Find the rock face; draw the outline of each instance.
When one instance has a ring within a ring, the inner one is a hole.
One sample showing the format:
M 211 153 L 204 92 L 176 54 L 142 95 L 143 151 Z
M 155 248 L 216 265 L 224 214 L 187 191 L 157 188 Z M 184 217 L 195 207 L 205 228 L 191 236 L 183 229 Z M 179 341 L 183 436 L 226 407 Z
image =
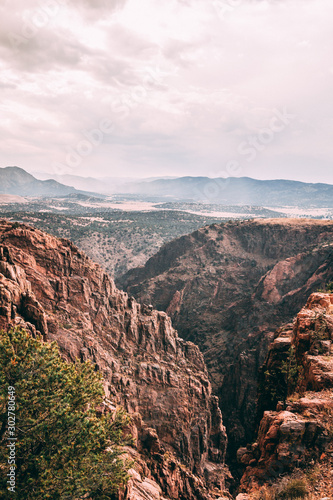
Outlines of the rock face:
M 112 407 L 121 404 L 133 416 L 136 450 L 131 450 L 141 464 L 141 470 L 134 473 L 126 495 L 126 499 L 212 499 L 221 496 L 228 473 L 224 465 L 227 438 L 217 401 L 213 394 L 202 355 L 195 345 L 179 338 L 166 314 L 138 304 L 133 298 L 118 290 L 106 274 L 67 240 L 60 240 L 27 226 L 9 223 L 3 220 L 0 223 L 0 329 L 21 324 L 33 333 L 40 332 L 47 341 L 56 340 L 64 357 L 70 361 L 91 359 L 103 374 L 107 404 Z
M 256 404 L 258 371 L 264 360 L 275 330 L 282 324 L 292 319 L 312 292 L 333 279 L 333 223 L 329 221 L 278 219 L 235 222 L 207 227 L 167 244 L 141 268 L 128 272 L 119 282 L 124 288 L 143 303 L 152 304 L 168 313 L 181 336 L 196 343 L 203 352 L 215 393 L 219 396 L 220 404 L 227 427 L 230 446 L 233 451 L 252 439 L 257 413 Z
M 280 386 L 279 376 L 287 380 L 287 372 L 284 368 L 292 365 L 289 361 L 291 352 L 294 356 L 296 369 L 294 376 L 295 381 L 284 401 L 279 402 L 275 412 L 270 409 L 265 411 L 261 420 L 256 442 L 246 448 L 239 449 L 237 455 L 239 463 L 246 468 L 241 481 L 241 489 L 248 492 L 256 489 L 266 481 L 292 471 L 296 467 L 304 468 L 307 464 L 322 460 L 333 454 L 332 415 L 333 417 L 333 294 L 316 293 L 311 295 L 305 307 L 299 312 L 293 325 L 289 325 L 278 331 L 275 339 L 270 348 L 263 370 L 267 382 L 261 386 L 261 403 L 263 407 L 269 406 L 272 387 L 269 382 L 269 378 L 273 373 L 276 386 Z M 293 373 L 289 369 L 289 375 Z

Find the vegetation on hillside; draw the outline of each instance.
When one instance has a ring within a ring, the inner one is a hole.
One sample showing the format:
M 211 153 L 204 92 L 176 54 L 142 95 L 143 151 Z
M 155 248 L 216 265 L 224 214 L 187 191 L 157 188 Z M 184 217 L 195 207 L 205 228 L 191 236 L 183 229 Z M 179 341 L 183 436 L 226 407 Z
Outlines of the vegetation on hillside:
M 190 233 L 208 223 L 219 221 L 220 219 L 171 210 L 151 211 L 125 211 L 106 208 L 81 205 L 72 201 L 53 200 L 37 201 L 21 205 L 10 205 L 1 208 L 3 216 L 13 221 L 18 221 L 32 225 L 57 237 L 70 239 L 93 260 L 98 263 L 112 276 L 117 277 L 127 272 L 129 269 L 143 265 L 163 244 L 183 235 Z
M 275 409 L 276 405 L 279 401 L 283 402 L 283 406 L 285 407 L 288 396 L 294 393 L 298 383 L 299 378 L 302 374 L 302 370 L 297 361 L 294 347 L 291 347 L 286 354 L 285 359 L 281 364 L 273 369 L 264 371 L 260 386 L 260 391 L 265 393 L 266 403 L 267 408 Z

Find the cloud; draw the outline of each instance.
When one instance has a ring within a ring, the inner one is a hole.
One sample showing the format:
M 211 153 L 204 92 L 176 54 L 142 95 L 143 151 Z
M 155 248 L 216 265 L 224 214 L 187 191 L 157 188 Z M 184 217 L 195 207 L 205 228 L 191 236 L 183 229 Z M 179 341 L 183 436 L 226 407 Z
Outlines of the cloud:
M 75 1 L 75 5 L 76 7 L 79 3 L 80 4 L 93 10 L 103 9 L 104 11 L 105 9 L 114 10 L 124 6 L 125 2 L 125 0 L 77 0 Z M 74 6 L 74 1 L 73 4 Z
M 306 2 L 299 0 L 216 0 L 212 2 L 201 0 L 130 0 L 125 1 L 89 0 L 14 0 L 0 6 L 3 29 L 0 34 L 0 58 L 2 105 L 2 163 L 18 164 L 35 171 L 50 168 L 50 158 L 66 168 L 66 155 L 85 139 L 87 132 L 97 129 L 104 119 L 114 124 L 113 132 L 105 135 L 101 144 L 81 159 L 77 173 L 115 175 L 121 166 L 123 175 L 135 175 L 138 167 L 142 175 L 218 174 L 230 160 L 240 162 L 242 175 L 267 177 L 296 176 L 308 180 L 316 177 L 333 182 L 333 175 L 328 167 L 332 159 L 331 145 L 333 106 L 331 95 L 333 73 L 330 50 L 333 38 L 330 22 L 333 6 L 329 0 Z M 249 162 L 239 152 L 239 145 L 267 128 L 275 110 L 287 108 L 296 118 Z M 223 3 L 228 8 L 222 12 Z M 109 172 L 110 164 L 115 171 Z
M 70 7 L 78 11 L 82 17 L 86 20 L 90 22 L 96 22 L 103 21 L 114 13 L 118 11 L 123 8 L 126 4 L 127 0 L 67 0 Z

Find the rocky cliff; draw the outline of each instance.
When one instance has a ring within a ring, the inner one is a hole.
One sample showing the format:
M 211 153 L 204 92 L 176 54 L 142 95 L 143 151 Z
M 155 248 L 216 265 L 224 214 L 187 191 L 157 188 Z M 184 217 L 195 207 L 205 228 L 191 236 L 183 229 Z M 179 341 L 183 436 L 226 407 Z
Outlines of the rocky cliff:
M 219 395 L 220 404 L 227 427 L 231 449 L 234 453 L 239 445 L 252 439 L 257 415 L 256 399 L 258 371 L 264 360 L 275 330 L 282 324 L 291 320 L 312 292 L 333 279 L 333 223 L 329 221 L 278 219 L 226 223 L 207 227 L 167 244 L 141 268 L 128 272 L 119 282 L 127 291 L 143 302 L 168 312 L 183 339 L 194 341 L 203 352 L 215 393 Z
M 261 373 L 262 382 L 260 393 L 262 416 L 256 441 L 246 447 L 239 449 L 237 455 L 240 466 L 246 467 L 241 482 L 241 490 L 248 493 L 250 498 L 257 498 L 256 494 L 262 485 L 273 480 L 277 481 L 279 477 L 289 475 L 296 469 L 301 474 L 312 498 L 331 498 L 333 493 L 332 483 L 333 467 L 333 429 L 332 425 L 333 409 L 333 294 L 316 293 L 311 295 L 306 305 L 299 313 L 294 322 L 278 330 L 271 345 Z
M 227 438 L 217 400 L 213 395 L 203 357 L 195 345 L 179 338 L 166 313 L 156 311 L 150 306 L 139 305 L 133 298 L 118 290 L 101 268 L 90 260 L 67 240 L 60 240 L 27 226 L 1 220 L 0 225 L 0 329 L 19 324 L 35 333 L 40 332 L 46 341 L 56 340 L 64 357 L 70 361 L 91 359 L 103 374 L 106 403 L 110 408 L 121 404 L 132 416 L 136 449 L 129 449 L 128 453 L 136 459 L 137 465 L 125 494 L 127 500 L 158 499 L 208 500 L 220 497 L 229 476 L 224 464 Z

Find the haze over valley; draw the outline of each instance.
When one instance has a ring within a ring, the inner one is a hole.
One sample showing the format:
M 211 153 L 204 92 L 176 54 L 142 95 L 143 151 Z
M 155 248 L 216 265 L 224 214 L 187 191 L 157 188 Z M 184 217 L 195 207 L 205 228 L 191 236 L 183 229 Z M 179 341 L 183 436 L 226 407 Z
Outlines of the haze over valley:
M 76 187 L 64 185 L 53 179 L 39 180 L 18 167 L 0 168 L 0 212 L 10 220 L 29 223 L 56 236 L 69 238 L 113 276 L 118 277 L 130 269 L 143 265 L 165 243 L 206 225 L 231 220 L 245 220 L 251 218 L 306 217 L 325 219 L 333 219 L 333 185 L 316 185 L 286 181 L 258 181 L 251 179 L 235 179 L 182 178 L 124 182 L 104 187 L 103 193 L 79 190 L 78 187 L 99 187 L 89 179 L 84 182 L 80 179 Z M 274 205 L 271 209 L 268 205 L 271 201 Z

